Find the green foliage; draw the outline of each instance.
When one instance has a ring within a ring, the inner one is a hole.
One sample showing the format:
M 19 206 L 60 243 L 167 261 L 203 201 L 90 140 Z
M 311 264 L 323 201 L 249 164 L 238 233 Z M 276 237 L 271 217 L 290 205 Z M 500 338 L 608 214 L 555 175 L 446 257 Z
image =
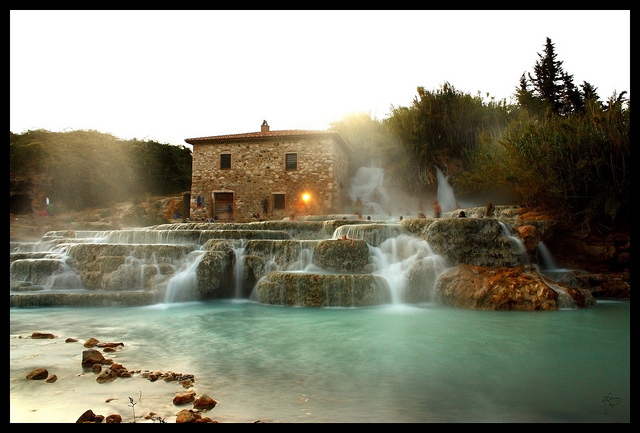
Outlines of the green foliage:
M 393 108 L 391 116 L 384 123 L 398 139 L 409 158 L 405 162 L 409 183 L 419 190 L 429 185 L 436 186 L 436 166 L 443 169 L 449 166 L 464 166 L 468 164 L 468 158 L 475 153 L 479 134 L 499 135 L 501 130 L 505 127 L 510 116 L 510 110 L 504 101 L 496 102 L 492 97 L 488 102 L 479 95 L 473 96 L 456 91 L 452 85 L 446 83 L 435 92 L 430 92 L 421 87 L 417 88 L 418 96 L 414 99 L 412 107 L 401 107 Z M 446 172 L 455 170 L 442 170 Z
M 497 142 L 486 142 L 478 153 L 475 165 L 460 178 L 456 185 L 468 190 L 481 189 L 490 184 L 512 192 L 521 204 L 544 207 L 556 211 L 569 221 L 584 223 L 595 220 L 602 222 L 627 221 L 630 216 L 630 108 L 625 107 L 623 98 L 613 97 L 607 106 L 601 108 L 594 104 L 582 114 L 564 117 L 556 115 L 544 121 L 534 121 L 526 117 L 512 122 L 506 130 L 502 139 Z
M 553 113 L 557 114 L 561 111 L 562 101 L 560 95 L 563 88 L 562 80 L 564 73 L 562 66 L 562 62 L 557 60 L 557 56 L 555 52 L 555 47 L 549 38 L 546 39 L 544 54 L 538 54 L 539 60 L 534 66 L 534 75 L 529 74 L 529 78 L 532 80 L 537 95 Z
M 36 176 L 48 180 L 46 193 L 56 204 L 70 210 L 79 210 L 84 208 L 107 205 L 114 202 L 134 199 L 140 196 L 173 194 L 191 189 L 191 150 L 185 147 L 170 146 L 154 142 L 123 141 L 111 135 L 89 130 L 56 133 L 43 130 L 36 130 L 20 134 L 10 134 L 10 176 Z
M 447 83 L 437 92 L 428 92 L 420 87 L 411 107 L 394 107 L 391 117 L 383 122 L 398 139 L 408 158 L 399 162 L 411 182 L 420 185 L 435 183 L 434 166 L 439 166 L 448 175 L 455 174 L 453 184 L 456 193 L 464 195 L 505 194 L 520 204 L 544 207 L 557 212 L 569 221 L 584 223 L 596 220 L 602 222 L 627 221 L 630 216 L 630 103 L 624 97 L 625 93 L 612 95 L 607 104 L 600 103 L 594 86 L 587 82 L 582 83 L 580 90 L 573 85 L 573 76 L 566 73 L 557 59 L 551 40 L 547 38 L 544 53 L 534 67 L 534 75 L 522 75 L 516 94 L 518 105 L 510 106 L 505 103 L 485 102 L 480 96 L 474 97 L 456 91 Z
M 187 147 L 164 146 L 159 143 L 151 141 L 144 142 L 136 140 L 126 142 L 129 157 L 138 171 L 132 175 L 137 177 L 136 182 L 139 194 L 160 195 L 178 193 L 190 189 L 191 181 L 191 152 Z
M 522 74 L 520 81 L 520 86 L 516 93 L 520 106 L 536 116 L 543 116 L 559 115 L 566 116 L 583 112 L 586 100 L 597 98 L 596 89 L 585 81 L 580 89 L 573 84 L 573 76 L 564 71 L 562 67 L 563 62 L 558 60 L 554 45 L 549 37 L 546 41 L 543 54 L 538 53 L 539 59 L 534 66 L 534 74 Z

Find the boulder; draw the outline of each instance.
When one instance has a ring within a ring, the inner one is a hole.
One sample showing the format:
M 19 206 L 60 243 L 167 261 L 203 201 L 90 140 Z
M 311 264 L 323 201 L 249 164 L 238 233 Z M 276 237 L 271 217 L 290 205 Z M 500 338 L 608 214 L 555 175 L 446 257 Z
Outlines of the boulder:
M 48 370 L 45 368 L 36 368 L 26 375 L 26 378 L 30 380 L 42 380 L 47 379 L 48 375 Z
M 31 336 L 32 339 L 53 339 L 57 337 L 53 334 L 49 333 L 37 332 L 33 332 Z
M 117 378 L 118 377 L 117 372 L 113 370 L 110 368 L 106 368 L 100 372 L 97 376 L 96 378 L 96 382 L 101 383 L 106 383 L 111 382 Z
M 122 416 L 118 414 L 111 414 L 106 417 L 106 423 L 122 423 Z
M 92 348 L 96 346 L 99 342 L 99 340 L 95 338 L 92 337 L 90 338 L 84 342 L 83 346 L 87 348 Z
M 216 406 L 218 402 L 206 394 L 202 394 L 195 399 L 193 407 L 196 409 L 204 410 L 208 410 L 212 409 Z
M 95 349 L 90 349 L 82 351 L 82 358 L 81 365 L 84 367 L 91 367 L 95 364 L 105 364 L 105 359 L 101 352 Z
M 204 417 L 198 412 L 191 409 L 183 409 L 176 414 L 176 423 L 216 423 L 218 422 L 208 417 Z
M 92 410 L 87 410 L 77 419 L 76 423 L 100 423 L 104 420 L 104 416 L 100 415 L 96 415 Z
M 194 401 L 195 400 L 196 392 L 192 390 L 191 390 L 184 393 L 176 395 L 173 399 L 173 404 L 176 405 L 183 405 Z
M 53 383 L 57 381 L 58 379 L 57 375 L 53 374 L 52 373 L 45 381 L 48 383 Z
M 566 307 L 584 307 L 592 304 L 596 302 L 587 290 L 572 289 L 563 284 L 554 282 L 536 272 L 531 267 L 499 268 L 487 268 L 461 264 L 447 270 L 440 275 L 436 285 L 436 295 L 439 301 L 444 304 L 464 308 L 487 310 L 555 310 Z

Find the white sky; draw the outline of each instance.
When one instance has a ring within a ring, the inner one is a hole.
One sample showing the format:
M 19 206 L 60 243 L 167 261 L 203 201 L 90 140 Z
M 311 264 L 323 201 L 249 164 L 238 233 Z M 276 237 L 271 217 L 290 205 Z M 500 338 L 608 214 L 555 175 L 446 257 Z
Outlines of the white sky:
M 353 112 L 368 112 L 377 119 L 386 118 L 392 106 L 410 106 L 419 86 L 434 91 L 447 81 L 459 91 L 475 95 L 479 92 L 510 101 L 524 71 L 530 73 L 549 36 L 565 72 L 573 75 L 576 86 L 586 81 L 595 86 L 602 100 L 626 90 L 630 98 L 630 10 L 509 11 L 505 10 L 419 10 L 289 11 L 145 10 L 135 11 L 11 10 L 10 15 L 10 130 L 18 134 L 34 128 L 60 131 L 92 129 L 124 139 L 152 140 L 182 146 L 188 138 L 260 131 L 261 122 L 266 119 L 273 130 L 292 129 L 328 129 L 332 123 Z

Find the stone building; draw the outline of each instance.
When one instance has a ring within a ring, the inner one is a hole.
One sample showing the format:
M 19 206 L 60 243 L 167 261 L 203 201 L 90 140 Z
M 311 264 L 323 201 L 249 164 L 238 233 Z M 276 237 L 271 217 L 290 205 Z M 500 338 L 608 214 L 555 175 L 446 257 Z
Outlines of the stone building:
M 285 217 L 339 213 L 350 203 L 348 196 L 348 159 L 354 149 L 336 132 L 317 130 L 287 130 L 271 131 L 266 119 L 258 132 L 185 139 L 185 142 L 193 146 L 191 202 L 191 219 L 216 218 L 221 221 L 244 221 L 248 219 L 280 219 Z

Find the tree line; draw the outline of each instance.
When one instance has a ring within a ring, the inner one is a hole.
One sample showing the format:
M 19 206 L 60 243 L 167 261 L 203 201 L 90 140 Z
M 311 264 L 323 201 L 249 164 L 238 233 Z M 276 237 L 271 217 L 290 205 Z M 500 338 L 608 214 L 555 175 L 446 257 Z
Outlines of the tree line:
M 506 195 L 516 204 L 545 208 L 569 223 L 584 223 L 597 222 L 605 225 L 628 221 L 630 216 L 630 102 L 625 91 L 611 95 L 605 102 L 601 101 L 596 87 L 586 81 L 576 87 L 572 76 L 564 70 L 551 40 L 547 38 L 543 50 L 530 73 L 523 73 L 514 94 L 517 102 L 509 104 L 504 100 L 497 101 L 488 95 L 472 95 L 459 92 L 448 82 L 432 92 L 418 86 L 416 95 L 410 107 L 391 107 L 391 114 L 380 122 L 366 113 L 352 114 L 330 126 L 344 136 L 356 150 L 357 166 L 379 162 L 394 183 L 417 195 L 432 194 L 437 186 L 436 166 L 448 176 L 457 195 L 480 196 L 490 193 Z
M 120 201 L 142 201 L 148 196 L 177 194 L 191 189 L 191 150 L 185 146 L 173 146 L 152 141 L 122 140 L 112 135 L 92 130 L 79 130 L 68 132 L 52 132 L 45 130 L 32 130 L 21 134 L 10 133 L 10 176 L 12 180 L 19 178 L 39 178 L 39 183 L 53 203 L 62 204 L 66 210 L 80 210 L 92 207 L 105 207 Z

